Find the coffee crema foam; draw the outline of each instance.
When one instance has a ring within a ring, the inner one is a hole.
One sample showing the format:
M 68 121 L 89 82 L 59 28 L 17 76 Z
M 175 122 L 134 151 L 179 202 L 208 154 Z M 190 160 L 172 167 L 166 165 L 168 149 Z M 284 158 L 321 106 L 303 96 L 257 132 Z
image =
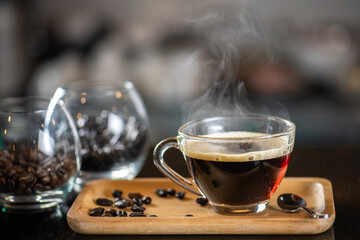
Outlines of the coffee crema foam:
M 265 138 L 271 136 L 271 135 L 260 133 L 241 131 L 233 131 L 229 132 L 224 132 L 205 135 L 199 135 L 202 137 L 215 138 L 208 142 L 205 140 L 186 140 L 183 153 L 188 157 L 211 161 L 234 162 L 257 161 L 262 160 L 266 160 L 283 156 L 291 153 L 292 149 L 288 136 L 285 136 L 273 138 Z M 220 139 L 230 139 L 230 142 L 222 143 Z M 239 142 L 233 141 L 239 138 Z M 235 145 L 237 149 L 231 149 Z

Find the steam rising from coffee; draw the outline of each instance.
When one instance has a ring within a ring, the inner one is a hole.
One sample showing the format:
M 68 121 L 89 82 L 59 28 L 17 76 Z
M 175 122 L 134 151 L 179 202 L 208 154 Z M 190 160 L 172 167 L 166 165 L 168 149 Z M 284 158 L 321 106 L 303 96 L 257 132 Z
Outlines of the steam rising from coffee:
M 190 67 L 201 65 L 201 69 L 197 70 L 198 76 L 204 84 L 205 93 L 188 108 L 185 121 L 215 116 L 221 116 L 255 114 L 271 115 L 289 119 L 288 111 L 279 103 L 270 99 L 250 94 L 246 89 L 244 83 L 244 79 L 249 78 L 248 74 L 250 70 L 258 72 L 268 64 L 276 61 L 278 54 L 277 48 L 275 42 L 265 30 L 253 12 L 245 6 L 241 5 L 234 8 L 213 9 L 210 13 L 200 19 L 186 21 L 196 33 L 200 33 L 201 37 L 200 49 L 196 52 L 192 54 L 187 63 L 182 67 L 181 71 L 191 71 Z

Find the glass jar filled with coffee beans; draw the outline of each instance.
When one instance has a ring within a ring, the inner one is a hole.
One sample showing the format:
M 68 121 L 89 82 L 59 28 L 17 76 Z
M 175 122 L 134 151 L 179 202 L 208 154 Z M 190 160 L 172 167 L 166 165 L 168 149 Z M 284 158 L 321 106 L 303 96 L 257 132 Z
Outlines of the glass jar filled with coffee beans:
M 80 169 L 80 143 L 74 122 L 61 101 L 51 101 L 50 99 L 37 97 L 28 97 L 24 98 L 14 98 L 0 99 L 0 205 L 3 211 L 15 210 L 19 209 L 40 210 L 48 209 L 56 206 L 64 201 L 67 195 L 71 192 L 74 185 L 74 181 Z
M 134 179 L 143 166 L 146 157 L 147 149 L 148 125 L 148 117 L 145 107 L 141 98 L 131 81 L 118 84 L 93 84 L 85 82 L 78 82 L 63 87 L 59 87 L 55 93 L 53 98 L 62 99 L 69 110 L 76 124 L 82 147 L 81 149 L 82 161 L 80 176 L 77 182 L 80 187 L 88 180 L 101 178 L 122 179 Z

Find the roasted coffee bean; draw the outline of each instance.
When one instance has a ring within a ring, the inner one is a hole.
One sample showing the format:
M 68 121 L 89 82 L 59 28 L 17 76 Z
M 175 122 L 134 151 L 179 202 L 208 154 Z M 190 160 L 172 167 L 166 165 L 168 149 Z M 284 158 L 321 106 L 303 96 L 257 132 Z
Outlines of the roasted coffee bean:
M 37 177 L 37 178 L 41 179 L 45 177 L 48 177 L 48 172 L 45 170 L 41 168 L 38 168 L 35 173 L 35 174 Z M 49 177 L 49 183 L 51 179 Z
M 142 198 L 142 202 L 147 205 L 150 204 L 151 204 L 152 200 L 151 197 L 146 197 L 148 196 Z
M 147 215 L 147 217 L 159 217 L 156 215 Z
M 33 182 L 35 176 L 33 174 L 25 172 L 21 172 L 23 173 L 16 174 L 13 179 L 17 182 L 23 183 L 24 184 L 28 184 L 32 182 Z
M 114 202 L 110 200 L 105 198 L 99 198 L 95 200 L 95 202 L 97 205 L 106 206 L 111 206 L 113 203 Z
M 208 201 L 208 199 L 203 197 L 198 198 L 196 199 L 196 203 L 197 203 L 202 206 L 203 206 L 207 205 Z
M 145 210 L 145 208 L 143 207 L 137 206 L 133 206 L 129 208 L 131 209 L 130 210 L 134 212 L 144 212 Z
M 128 196 L 130 199 L 139 198 L 141 199 L 143 196 L 142 194 L 138 193 L 129 193 Z
M 100 216 L 104 213 L 105 209 L 101 207 L 99 207 L 91 209 L 90 214 L 88 215 L 92 216 L 96 216 L 98 217 Z
M 115 206 L 121 209 L 130 206 L 130 204 L 128 200 L 120 200 L 115 202 Z
M 117 212 L 117 216 L 120 217 L 127 217 L 127 212 L 125 211 L 120 210 L 118 211 Z
M 8 158 L 3 157 L 1 158 L 0 159 L 0 169 L 2 169 L 6 170 L 12 168 L 13 166 L 12 162 L 7 159 Z
M 108 209 L 104 212 L 107 213 L 108 213 L 112 215 L 113 216 L 117 216 L 117 211 L 114 209 Z
M 185 191 L 179 191 L 181 192 L 176 192 L 175 194 L 175 198 L 176 197 L 179 199 L 183 199 L 185 195 Z
M 145 217 L 147 216 L 142 213 L 144 212 L 133 212 L 128 216 L 133 217 Z
M 167 190 L 168 195 L 173 196 L 174 196 L 176 192 L 175 189 L 170 188 L 168 189 Z
M 53 174 L 51 177 L 51 184 L 54 186 L 56 186 L 58 181 L 58 178 L 56 174 Z
M 40 182 L 44 184 L 46 184 L 50 183 L 51 180 L 49 176 L 44 176 L 40 178 Z
M 115 199 L 121 199 L 122 195 L 122 191 L 118 190 L 113 190 L 112 195 Z
M 36 176 L 34 174 L 34 178 L 32 182 L 28 184 L 27 183 L 27 187 L 31 187 L 30 188 L 34 186 L 37 182 L 38 180 Z
M 165 189 L 156 189 L 155 193 L 159 196 L 161 197 L 165 197 L 169 194 L 168 193 Z
M 191 214 L 187 214 L 187 215 L 184 216 L 186 217 L 193 217 L 195 216 Z
M 74 160 L 72 158 L 68 157 L 66 157 L 63 161 L 63 165 L 65 169 L 70 170 L 73 168 L 74 164 Z
M 29 166 L 27 168 L 27 172 L 34 174 L 35 173 L 35 169 L 33 167 Z
M 134 198 L 132 199 L 134 203 L 134 204 L 138 206 L 142 206 L 143 204 L 142 199 L 140 198 Z

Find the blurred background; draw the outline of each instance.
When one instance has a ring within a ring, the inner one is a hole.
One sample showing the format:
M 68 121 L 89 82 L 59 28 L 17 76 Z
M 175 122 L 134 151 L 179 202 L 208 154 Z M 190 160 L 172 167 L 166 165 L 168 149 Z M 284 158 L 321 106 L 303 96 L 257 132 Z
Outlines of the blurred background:
M 163 138 L 176 135 L 178 127 L 185 121 L 186 109 L 204 94 L 201 61 L 190 61 L 208 36 L 198 28 L 197 19 L 202 19 L 215 8 L 231 9 L 239 3 L 233 1 L 147 0 L 59 0 L 55 1 L 41 0 L 0 0 L 0 97 L 34 95 L 52 96 L 58 86 L 78 80 L 107 82 L 132 81 L 142 96 L 148 111 L 151 125 L 151 143 L 155 144 Z M 297 128 L 296 145 L 354 145 L 360 142 L 360 2 L 356 0 L 312 0 L 298 1 L 276 0 L 251 0 L 246 3 L 266 31 L 271 33 L 272 48 L 277 49 L 276 57 L 258 71 L 258 66 L 263 64 L 262 60 L 255 60 L 240 69 L 246 87 L 251 93 L 272 98 L 284 105 Z M 191 62 L 191 68 L 181 68 Z

